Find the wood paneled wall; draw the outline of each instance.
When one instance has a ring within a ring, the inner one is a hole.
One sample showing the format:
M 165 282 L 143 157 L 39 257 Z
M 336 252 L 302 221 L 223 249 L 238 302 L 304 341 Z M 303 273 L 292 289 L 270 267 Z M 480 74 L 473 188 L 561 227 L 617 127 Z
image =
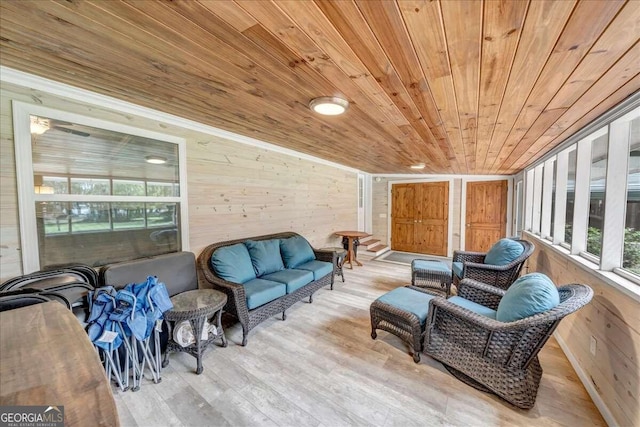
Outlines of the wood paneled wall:
M 558 285 L 573 283 L 583 283 L 591 286 L 594 291 L 594 297 L 591 303 L 574 314 L 567 317 L 560 324 L 556 332 L 560 339 L 564 342 L 584 373 L 590 378 L 593 386 L 615 419 L 618 426 L 640 426 L 640 303 L 610 285 L 587 268 L 527 233 L 523 233 L 525 238 L 536 244 L 536 249 L 528 262 L 528 272 L 544 272 Z M 593 335 L 597 341 L 595 357 L 590 352 L 590 339 Z
M 372 193 L 372 232 L 375 238 L 386 244 L 389 242 L 388 221 L 390 221 L 388 210 L 390 201 L 388 195 L 388 183 L 394 181 L 411 181 L 407 178 L 380 177 L 380 181 L 373 180 Z M 459 177 L 453 180 L 453 187 L 448 190 L 453 192 L 453 212 L 449 219 L 453 224 L 453 229 L 452 250 L 460 249 L 461 188 L 462 181 Z M 449 179 L 443 176 L 444 181 Z
M 204 246 L 215 241 L 253 236 L 288 230 L 295 231 L 305 236 L 316 247 L 337 245 L 340 240 L 331 233 L 340 229 L 351 229 L 357 227 L 357 179 L 355 173 L 304 159 L 236 142 L 99 107 L 80 103 L 49 94 L 2 82 L 0 86 L 0 171 L 0 281 L 22 274 L 14 151 L 11 100 L 18 100 L 182 137 L 187 140 L 187 163 L 189 206 L 190 250 L 198 254 Z

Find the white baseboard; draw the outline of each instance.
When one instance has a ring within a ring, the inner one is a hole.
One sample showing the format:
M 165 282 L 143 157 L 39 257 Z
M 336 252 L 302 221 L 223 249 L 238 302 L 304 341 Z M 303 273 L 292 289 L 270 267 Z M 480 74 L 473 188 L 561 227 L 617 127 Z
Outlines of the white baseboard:
M 587 373 L 582 368 L 564 340 L 556 331 L 553 335 L 580 379 L 594 403 L 606 422 L 611 427 L 616 427 L 618 424 L 613 415 L 594 387 Z

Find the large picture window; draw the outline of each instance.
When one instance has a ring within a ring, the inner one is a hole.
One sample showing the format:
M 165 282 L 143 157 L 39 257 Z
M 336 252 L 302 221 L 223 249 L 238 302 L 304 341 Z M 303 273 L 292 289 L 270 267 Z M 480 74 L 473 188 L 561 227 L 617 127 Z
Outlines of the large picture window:
M 97 266 L 115 262 L 183 250 L 186 234 L 186 183 L 184 179 L 184 143 L 182 139 L 17 102 L 13 104 L 19 179 L 21 186 L 19 190 L 24 271 L 28 272 L 53 265 L 76 262 Z

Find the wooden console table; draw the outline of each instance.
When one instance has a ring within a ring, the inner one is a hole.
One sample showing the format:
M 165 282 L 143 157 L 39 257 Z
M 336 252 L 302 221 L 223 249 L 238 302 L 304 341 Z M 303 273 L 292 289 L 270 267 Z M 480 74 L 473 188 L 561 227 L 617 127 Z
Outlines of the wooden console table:
M 33 405 L 64 406 L 65 426 L 120 426 L 115 402 L 105 372 L 89 338 L 72 312 L 56 301 L 0 312 L 0 405 Z

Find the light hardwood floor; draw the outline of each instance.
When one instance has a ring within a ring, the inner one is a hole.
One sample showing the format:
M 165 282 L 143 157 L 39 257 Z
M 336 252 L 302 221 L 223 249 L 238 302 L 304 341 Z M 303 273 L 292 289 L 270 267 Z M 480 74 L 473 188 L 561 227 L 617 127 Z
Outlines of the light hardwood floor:
M 222 425 L 245 426 L 340 426 L 344 425 L 409 426 L 413 425 L 500 426 L 569 426 L 606 425 L 555 340 L 551 339 L 539 355 L 544 372 L 535 407 L 528 411 L 520 410 L 492 395 L 480 392 L 456 380 L 436 361 L 424 355 L 420 364 L 414 364 L 405 344 L 393 335 L 379 330 L 377 341 L 370 338 L 369 306 L 374 299 L 391 289 L 407 284 L 410 279 L 410 266 L 369 260 L 353 270 L 345 269 L 346 282 L 337 281 L 334 290 L 322 289 L 315 296 L 314 303 L 300 302 L 289 309 L 286 322 L 275 317 L 261 324 L 250 334 L 247 347 L 240 347 L 241 329 L 236 325 L 225 331 L 230 341 L 227 348 L 215 347 L 205 355 L 203 375 L 194 374 L 195 360 L 187 354 L 172 354 L 160 384 L 145 382 L 138 393 L 114 391 L 122 426 L 207 426 Z

